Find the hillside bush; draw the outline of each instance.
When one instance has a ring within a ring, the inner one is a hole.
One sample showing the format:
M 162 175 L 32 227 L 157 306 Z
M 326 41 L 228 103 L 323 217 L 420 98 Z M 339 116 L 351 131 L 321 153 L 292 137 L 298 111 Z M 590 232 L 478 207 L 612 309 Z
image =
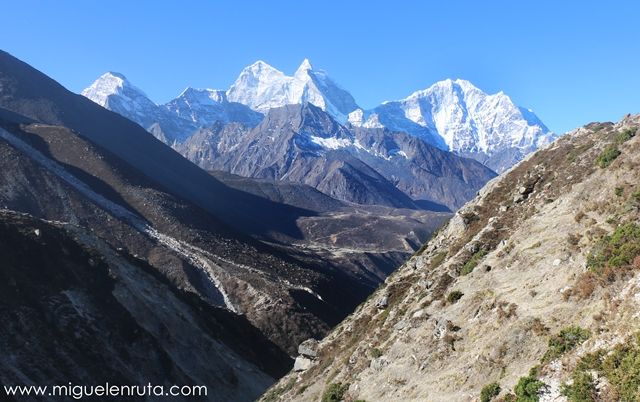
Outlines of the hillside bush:
M 576 326 L 572 326 L 562 330 L 557 335 L 550 337 L 548 344 L 548 349 L 543 358 L 543 361 L 549 361 L 559 357 L 571 350 L 588 339 L 591 335 L 590 331 Z
M 611 267 L 616 268 L 631 265 L 636 257 L 640 254 L 640 226 L 634 223 L 627 223 L 617 227 L 611 235 L 605 236 L 595 244 L 594 250 L 587 256 L 587 267 L 593 271 L 600 272 L 606 267 Z
M 324 402 L 338 402 L 342 401 L 345 394 L 349 387 L 349 384 L 343 384 L 339 382 L 337 383 L 333 383 L 328 386 L 323 393 L 321 401 Z
M 632 129 L 627 129 L 623 131 L 618 133 L 615 138 L 615 141 L 620 144 L 625 142 L 629 140 L 635 136 L 636 134 L 636 130 Z
M 484 257 L 488 254 L 486 250 L 479 250 L 471 256 L 469 260 L 464 264 L 460 271 L 460 275 L 467 275 L 473 271 Z
M 488 384 L 483 387 L 480 394 L 480 402 L 489 402 L 499 395 L 501 389 L 498 383 L 497 382 L 493 382 L 493 383 Z
M 606 148 L 603 151 L 596 159 L 596 164 L 601 168 L 605 168 L 609 166 L 621 153 L 615 145 L 611 145 Z
M 539 402 L 539 394 L 545 385 L 543 382 L 531 376 L 527 376 L 520 378 L 515 388 L 515 392 L 516 396 L 515 402 Z
M 463 295 L 464 294 L 460 291 L 456 290 L 451 292 L 447 295 L 447 301 L 452 304 L 457 302 Z

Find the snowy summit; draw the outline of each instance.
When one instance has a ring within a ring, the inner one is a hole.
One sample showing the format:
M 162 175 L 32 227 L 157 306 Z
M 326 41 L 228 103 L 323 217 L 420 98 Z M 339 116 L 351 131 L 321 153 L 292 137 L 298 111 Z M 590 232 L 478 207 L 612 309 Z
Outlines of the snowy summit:
M 293 76 L 288 76 L 263 61 L 258 61 L 242 70 L 239 76 L 227 92 L 227 96 L 230 101 L 242 103 L 259 112 L 265 112 L 270 109 L 290 104 L 299 104 L 308 102 L 327 112 L 341 122 L 345 122 L 348 114 L 357 108 L 354 98 L 345 90 L 341 88 L 322 70 L 315 70 L 309 60 L 305 59 L 296 71 Z

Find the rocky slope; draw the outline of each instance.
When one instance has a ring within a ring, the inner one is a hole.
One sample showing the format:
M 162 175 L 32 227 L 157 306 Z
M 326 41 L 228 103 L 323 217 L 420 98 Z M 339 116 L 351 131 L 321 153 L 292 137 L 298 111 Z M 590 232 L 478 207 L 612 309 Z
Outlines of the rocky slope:
M 216 308 L 175 287 L 146 262 L 111 247 L 90 231 L 72 224 L 39 220 L 24 214 L 0 209 L 0 253 L 3 263 L 0 272 L 0 316 L 4 324 L 0 336 L 0 344 L 5 351 L 0 358 L 0 380 L 4 384 L 51 386 L 62 384 L 96 384 L 104 382 L 115 384 L 199 385 L 208 386 L 208 397 L 202 400 L 253 400 L 280 374 L 289 357 L 245 320 L 240 320 L 227 310 Z
M 489 183 L 371 297 L 318 344 L 309 341 L 299 348 L 298 371 L 288 374 L 262 398 L 266 401 L 358 400 L 447 401 L 632 401 L 637 400 L 640 377 L 637 370 L 640 280 L 640 115 L 635 115 L 616 123 L 594 123 L 569 133 Z

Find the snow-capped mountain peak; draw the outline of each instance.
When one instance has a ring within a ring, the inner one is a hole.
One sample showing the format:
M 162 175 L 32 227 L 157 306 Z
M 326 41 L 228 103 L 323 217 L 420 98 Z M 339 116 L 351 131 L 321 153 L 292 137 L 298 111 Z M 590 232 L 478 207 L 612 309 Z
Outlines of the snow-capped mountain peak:
M 426 89 L 417 91 L 402 100 L 385 102 L 373 110 L 351 115 L 349 120 L 353 125 L 367 127 L 384 126 L 394 130 L 403 131 L 426 139 L 433 144 L 457 153 L 474 157 L 499 172 L 509 167 L 533 150 L 552 141 L 556 136 L 530 111 L 519 107 L 502 91 L 492 94 L 487 94 L 468 81 L 461 79 L 447 79 L 435 83 Z
M 105 107 L 107 105 L 109 97 L 116 95 L 131 98 L 136 98 L 141 96 L 146 98 L 146 94 L 141 90 L 130 83 L 128 79 L 123 74 L 115 72 L 107 72 L 94 81 L 89 87 L 82 91 L 82 95 Z
M 181 140 L 187 137 L 198 127 L 209 126 L 216 122 L 239 122 L 248 126 L 255 126 L 269 110 L 289 105 L 311 104 L 326 112 L 341 124 L 348 122 L 353 126 L 371 129 L 387 128 L 394 131 L 402 131 L 421 138 L 431 145 L 476 159 L 499 172 L 513 165 L 530 152 L 550 142 L 556 138 L 532 111 L 518 106 L 502 91 L 489 95 L 470 82 L 461 78 L 440 80 L 427 88 L 412 93 L 404 99 L 385 102 L 371 111 L 359 108 L 350 94 L 335 83 L 324 70 L 315 69 L 309 59 L 305 58 L 291 76 L 260 60 L 243 69 L 228 91 L 187 87 L 178 97 L 163 105 L 156 105 L 140 90 L 131 84 L 122 74 L 111 72 L 104 74 L 81 94 L 98 103 L 137 122 L 163 140 Z M 161 135 L 155 123 L 160 123 Z
M 305 58 L 294 74 L 294 76 L 298 78 L 305 79 L 305 76 L 309 78 L 309 71 L 313 71 L 313 67 L 310 61 L 306 58 Z
M 182 98 L 187 102 L 192 104 L 196 103 L 204 105 L 210 105 L 222 103 L 227 102 L 226 91 L 222 90 L 208 89 L 199 89 L 191 87 L 187 87 L 176 99 Z
M 304 59 L 292 77 L 288 76 L 264 62 L 259 61 L 243 69 L 238 78 L 226 93 L 229 101 L 242 103 L 257 111 L 264 113 L 269 109 L 292 104 L 300 104 L 308 102 L 326 111 L 341 122 L 345 122 L 348 114 L 357 108 L 355 101 L 351 95 L 332 81 L 324 71 L 316 71 L 308 59 Z
M 239 75 L 238 80 L 242 80 L 248 83 L 260 83 L 264 84 L 275 80 L 279 80 L 286 76 L 284 73 L 261 60 L 259 60 L 254 63 L 244 68 Z
M 148 98 L 143 92 L 128 81 L 124 75 L 118 73 L 108 72 L 99 77 L 91 86 L 82 91 L 82 95 L 106 108 L 132 120 L 151 132 L 155 136 L 165 142 L 182 141 L 195 131 L 199 127 L 214 124 L 217 120 L 224 123 L 239 122 L 248 126 L 255 126 L 263 116 L 244 105 L 228 101 L 224 90 L 187 88 L 176 98 L 164 105 L 158 105 Z M 258 71 L 268 71 L 270 66 L 262 62 L 251 66 Z

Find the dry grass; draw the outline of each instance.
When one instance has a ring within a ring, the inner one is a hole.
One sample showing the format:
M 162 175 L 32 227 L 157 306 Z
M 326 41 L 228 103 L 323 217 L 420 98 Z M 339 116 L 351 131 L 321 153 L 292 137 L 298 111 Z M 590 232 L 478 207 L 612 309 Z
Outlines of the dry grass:
M 591 297 L 594 292 L 599 285 L 600 278 L 596 274 L 592 272 L 585 272 L 579 276 L 575 284 L 572 288 L 571 294 L 577 297 L 578 300 L 585 300 Z
M 517 307 L 518 307 L 515 303 L 511 303 L 504 301 L 500 301 L 497 306 L 497 315 L 500 320 L 504 319 L 508 319 L 517 316 Z
M 535 334 L 541 336 L 539 335 L 544 335 L 548 334 L 549 330 L 549 328 L 543 324 L 541 320 L 538 317 L 534 318 L 531 324 L 530 329 Z

